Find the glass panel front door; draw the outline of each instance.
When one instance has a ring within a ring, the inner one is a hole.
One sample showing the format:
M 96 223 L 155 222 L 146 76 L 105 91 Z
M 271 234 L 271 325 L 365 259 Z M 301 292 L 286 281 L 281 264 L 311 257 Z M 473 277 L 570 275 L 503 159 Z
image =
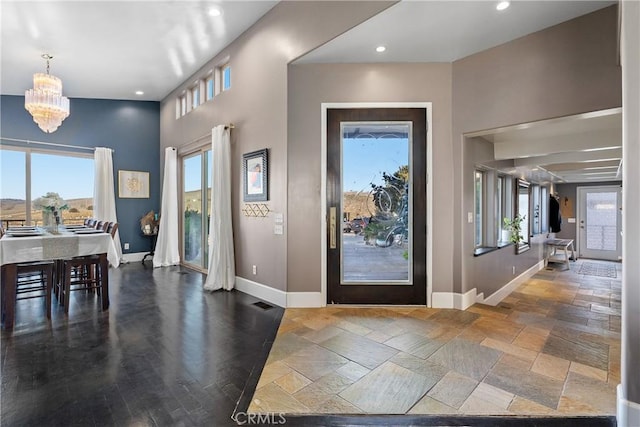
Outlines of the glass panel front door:
M 327 109 L 327 293 L 328 303 L 359 304 L 426 304 L 426 110 L 422 108 Z
M 342 127 L 342 216 L 343 220 L 341 278 L 343 284 L 364 283 L 410 284 L 411 258 L 411 187 L 410 154 L 411 122 L 403 123 L 364 122 L 360 123 L 345 123 Z

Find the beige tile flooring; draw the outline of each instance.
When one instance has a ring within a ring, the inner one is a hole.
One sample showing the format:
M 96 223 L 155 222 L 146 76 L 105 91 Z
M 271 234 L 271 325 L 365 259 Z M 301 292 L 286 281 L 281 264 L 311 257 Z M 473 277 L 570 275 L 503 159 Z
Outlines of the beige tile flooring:
M 287 309 L 249 408 L 252 413 L 277 412 L 291 414 L 441 414 L 486 415 L 615 415 L 615 386 L 619 383 L 620 337 L 620 264 L 614 264 L 618 270 L 617 279 L 579 274 L 583 260 L 571 263 L 571 271 L 543 269 L 495 307 L 477 304 L 464 311 L 407 307 L 370 307 L 331 306 L 319 309 Z

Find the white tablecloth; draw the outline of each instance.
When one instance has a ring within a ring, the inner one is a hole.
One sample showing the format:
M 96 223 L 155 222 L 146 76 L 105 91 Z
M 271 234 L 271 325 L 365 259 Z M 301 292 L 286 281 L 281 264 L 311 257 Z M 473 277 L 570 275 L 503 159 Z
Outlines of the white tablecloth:
M 81 235 L 66 231 L 61 231 L 60 234 L 53 235 L 45 232 L 43 236 L 13 237 L 6 235 L 0 240 L 0 265 L 24 262 L 50 260 L 104 253 L 112 266 L 119 267 L 119 260 L 113 240 L 110 234 L 105 233 Z

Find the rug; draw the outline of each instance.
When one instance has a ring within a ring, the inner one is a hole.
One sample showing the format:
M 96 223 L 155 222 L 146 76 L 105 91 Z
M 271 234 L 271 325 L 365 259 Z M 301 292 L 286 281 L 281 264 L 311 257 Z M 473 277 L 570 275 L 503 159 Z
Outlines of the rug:
M 595 276 L 611 278 L 616 278 L 617 274 L 615 265 L 608 264 L 604 264 L 589 262 L 583 262 L 578 272 L 580 274 Z

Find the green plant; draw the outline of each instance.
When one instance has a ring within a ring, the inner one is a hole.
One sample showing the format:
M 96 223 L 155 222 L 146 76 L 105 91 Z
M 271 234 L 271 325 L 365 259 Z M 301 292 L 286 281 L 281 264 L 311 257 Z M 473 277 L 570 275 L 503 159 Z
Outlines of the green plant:
M 521 224 L 525 219 L 527 215 L 523 215 L 517 214 L 513 219 L 505 218 L 503 219 L 503 223 L 506 230 L 508 230 L 510 234 L 509 239 L 510 243 L 518 244 L 525 239 L 521 234 Z

